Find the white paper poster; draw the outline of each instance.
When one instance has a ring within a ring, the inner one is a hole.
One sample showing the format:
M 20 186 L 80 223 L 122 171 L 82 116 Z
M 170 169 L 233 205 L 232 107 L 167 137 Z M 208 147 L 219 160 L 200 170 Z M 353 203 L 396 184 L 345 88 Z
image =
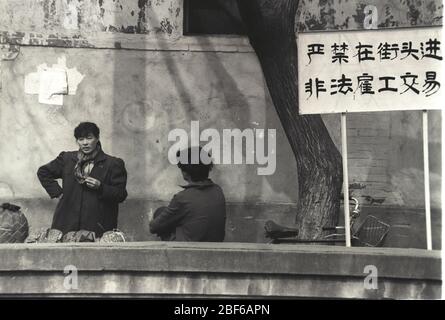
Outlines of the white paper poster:
M 63 105 L 63 95 L 68 94 L 68 88 L 67 77 L 65 69 L 53 68 L 48 69 L 44 70 L 40 73 L 39 90 L 39 103 L 55 105 Z

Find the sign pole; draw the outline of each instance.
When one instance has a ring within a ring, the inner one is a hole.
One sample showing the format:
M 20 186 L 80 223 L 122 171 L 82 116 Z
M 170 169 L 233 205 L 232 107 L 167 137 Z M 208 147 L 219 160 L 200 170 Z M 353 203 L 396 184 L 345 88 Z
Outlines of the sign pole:
M 429 158 L 428 135 L 428 110 L 423 110 L 423 144 L 424 166 L 424 178 L 425 200 L 425 209 L 426 225 L 426 229 L 427 249 L 432 251 L 432 242 L 431 221 L 430 198 L 430 191 L 429 184 L 430 180 L 429 175 Z
M 341 115 L 341 133 L 342 141 L 341 148 L 342 152 L 343 174 L 343 183 L 344 205 L 344 210 L 345 232 L 345 239 L 346 247 L 351 247 L 350 219 L 349 210 L 349 193 L 348 172 L 348 168 L 347 145 L 347 133 L 346 118 L 346 114 L 344 111 Z

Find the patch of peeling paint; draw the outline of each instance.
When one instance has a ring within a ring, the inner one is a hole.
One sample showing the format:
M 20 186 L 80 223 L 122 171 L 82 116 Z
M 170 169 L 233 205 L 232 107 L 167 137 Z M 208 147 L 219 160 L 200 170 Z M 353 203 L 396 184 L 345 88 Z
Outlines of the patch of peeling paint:
M 163 19 L 160 24 L 161 26 L 161 30 L 170 35 L 172 34 L 174 28 L 173 27 L 169 20 L 167 18 L 163 18 Z
M 49 0 L 47 1 L 43 1 L 44 21 L 44 26 L 49 29 L 53 27 L 56 22 L 56 17 L 57 13 L 56 8 L 56 0 Z
M 353 20 L 354 20 L 357 25 L 363 25 L 363 22 L 365 17 L 364 8 L 367 6 L 364 4 L 359 4 L 358 6 L 357 4 L 356 10 L 354 15 L 352 15 Z
M 145 10 L 147 3 L 147 1 L 145 0 L 139 0 L 138 3 L 139 11 L 137 23 L 137 29 L 136 29 L 138 33 L 147 33 L 147 31 L 145 28 L 146 18 L 146 14 Z
M 144 34 L 164 35 L 170 37 L 178 30 L 178 23 L 173 20 L 178 20 L 180 10 L 175 11 L 179 6 L 180 2 L 178 0 L 160 1 L 154 3 L 148 0 L 140 0 L 132 2 L 119 0 L 112 1 L 103 1 L 99 3 L 100 10 L 100 15 L 103 31 L 110 32 Z
M 8 38 L 10 44 L 20 44 L 45 45 L 63 47 L 92 46 L 80 39 L 73 40 L 73 33 L 81 36 L 85 39 L 92 36 L 100 38 L 105 33 L 142 34 L 155 38 L 166 38 L 170 40 L 175 40 L 182 36 L 182 0 L 135 0 L 131 1 L 119 0 L 101 0 L 95 1 L 73 0 L 55 0 L 27 2 L 23 0 L 15 1 L 0 1 L 0 11 L 7 14 L 0 16 L 0 33 L 10 30 L 27 30 L 25 35 L 17 35 Z M 441 25 L 443 4 L 441 0 L 388 0 L 384 1 L 372 0 L 301 0 L 299 7 L 296 27 L 298 31 L 319 30 L 349 30 L 362 29 L 364 16 L 363 9 L 365 5 L 372 4 L 378 8 L 379 17 L 378 26 L 382 28 L 421 26 Z M 28 34 L 53 34 L 55 37 L 34 37 Z
M 79 29 L 79 25 L 78 21 L 79 11 L 77 6 L 75 2 L 68 1 L 67 3 L 67 7 L 65 9 L 65 13 L 66 11 L 63 21 L 63 27 L 67 29 L 68 30 L 77 30 Z
M 303 0 L 300 5 L 297 20 L 297 31 L 320 30 L 354 30 L 363 28 L 364 13 L 363 10 L 366 5 L 374 5 L 378 8 L 379 17 L 378 26 L 382 28 L 422 26 L 434 26 L 441 25 L 443 17 L 442 11 L 443 5 L 441 0 L 430 0 L 426 1 L 414 0 L 388 0 L 384 1 L 370 0 L 359 0 L 355 1 L 347 0 Z
M 420 12 L 418 9 L 414 4 L 410 4 L 409 6 L 409 10 L 407 14 L 407 19 L 410 21 L 410 25 L 415 26 L 413 25 L 417 25 L 420 16 Z

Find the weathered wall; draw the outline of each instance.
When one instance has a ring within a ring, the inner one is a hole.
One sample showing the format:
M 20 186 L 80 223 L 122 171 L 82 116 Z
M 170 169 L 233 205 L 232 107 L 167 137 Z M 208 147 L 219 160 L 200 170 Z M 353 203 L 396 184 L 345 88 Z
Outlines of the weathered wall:
M 43 34 L 52 40 L 48 42 L 42 42 L 38 44 L 53 45 L 65 45 L 69 42 L 56 42 L 57 37 L 64 40 L 83 38 L 105 32 L 131 33 L 144 34 L 154 38 L 165 38 L 174 39 L 182 36 L 182 0 L 159 0 L 155 1 L 141 0 L 124 1 L 120 0 L 94 0 L 90 1 L 76 0 L 63 0 L 29 1 L 14 0 L 10 1 L 1 1 L 0 8 L 3 13 L 0 19 L 0 25 L 9 27 L 1 31 L 8 31 L 19 35 L 23 32 L 26 39 L 36 44 L 40 37 L 33 33 Z M 84 45 L 88 42 L 84 42 L 80 45 Z
M 23 47 L 15 60 L 2 62 L 3 77 L 1 126 L 2 136 L 10 142 L 14 141 L 15 148 L 8 150 L 11 144 L 2 144 L 2 169 L 0 181 L 8 184 L 15 197 L 26 198 L 36 198 L 45 197 L 45 193 L 39 184 L 35 174 L 38 167 L 55 157 L 63 149 L 76 149 L 72 131 L 78 122 L 87 119 L 97 122 L 102 131 L 101 138 L 105 151 L 125 159 L 129 174 L 128 189 L 130 197 L 168 200 L 182 179 L 179 170 L 168 162 L 167 152 L 172 143 L 167 140 L 168 132 L 175 128 L 183 128 L 190 133 L 190 120 L 199 120 L 201 128 L 278 128 L 277 172 L 273 175 L 265 177 L 256 175 L 256 165 L 219 165 L 213 173 L 213 177 L 222 184 L 229 201 L 267 201 L 296 202 L 295 175 L 288 167 L 294 162 L 278 120 L 267 97 L 259 66 L 252 54 L 159 51 L 155 52 L 106 50 Z M 66 95 L 63 107 L 39 104 L 37 95 L 25 94 L 24 79 L 42 64 L 53 65 L 61 61 L 84 76 L 78 86 L 76 95 Z
M 229 202 L 245 204 L 247 214 L 258 226 L 266 217 L 262 213 L 270 212 L 254 204 L 266 202 L 277 204 L 276 210 L 283 213 L 297 201 L 295 161 L 269 97 L 257 59 L 244 37 L 182 37 L 182 0 L 136 1 L 103 0 L 95 1 L 68 0 L 30 1 L 0 1 L 0 41 L 2 48 L 0 106 L 0 133 L 3 139 L 0 148 L 0 199 L 32 199 L 40 201 L 46 197 L 35 176 L 38 166 L 52 159 L 62 150 L 76 149 L 71 130 L 80 121 L 88 119 L 97 122 L 102 130 L 102 139 L 105 151 L 125 159 L 129 175 L 128 185 L 130 206 L 140 218 L 147 214 L 143 199 L 168 200 L 177 189 L 180 178 L 177 168 L 167 163 L 166 152 L 171 144 L 167 140 L 168 131 L 177 127 L 189 130 L 190 120 L 200 120 L 201 128 L 277 128 L 277 170 L 273 176 L 257 176 L 255 165 L 220 165 L 213 172 L 213 179 L 222 185 Z M 421 151 L 420 112 L 392 112 L 366 115 L 351 114 L 348 121 L 350 178 L 357 188 L 354 192 L 365 204 L 423 208 L 423 168 Z M 442 22 L 442 1 L 306 1 L 301 1 L 298 26 L 299 31 L 362 28 L 364 4 L 375 4 L 379 10 L 379 27 L 402 27 L 438 25 Z M 44 65 L 63 65 L 78 79 L 77 93 L 65 96 L 63 107 L 38 104 L 37 94 L 25 94 L 25 79 Z M 433 112 L 430 121 L 431 184 L 433 207 L 440 207 L 440 116 Z M 339 146 L 339 115 L 323 117 L 334 139 Z M 232 239 L 243 239 L 243 229 L 238 228 Z M 281 221 L 289 222 L 287 214 Z
M 365 17 L 364 10 L 367 5 L 372 5 L 377 7 L 378 13 L 378 28 L 410 27 L 423 26 L 441 25 L 443 16 L 443 4 L 441 0 L 387 0 L 383 1 L 379 0 L 300 0 L 300 18 L 297 24 L 298 31 L 321 30 L 350 30 L 363 29 L 363 22 Z

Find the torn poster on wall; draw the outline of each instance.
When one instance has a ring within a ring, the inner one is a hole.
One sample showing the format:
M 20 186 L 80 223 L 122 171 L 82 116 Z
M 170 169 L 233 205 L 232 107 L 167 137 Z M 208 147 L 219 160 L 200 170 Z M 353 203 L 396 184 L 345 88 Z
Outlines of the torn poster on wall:
M 39 103 L 55 105 L 63 105 L 63 95 L 68 94 L 68 85 L 66 72 L 64 69 L 56 68 L 49 68 L 40 73 L 39 86 L 39 97 L 38 99 Z
M 64 55 L 58 59 L 58 62 L 50 67 L 45 63 L 37 66 L 37 72 L 32 72 L 26 75 L 24 81 L 24 90 L 26 94 L 39 95 L 39 103 L 63 105 L 63 95 L 75 95 L 77 91 L 78 86 L 85 76 L 79 72 L 76 68 L 68 68 L 66 64 L 66 57 Z
M 444 96 L 442 66 L 443 59 L 441 47 L 441 27 L 429 27 L 427 28 L 409 28 L 403 29 L 302 33 L 298 34 L 299 106 L 300 114 L 309 114 L 403 110 L 441 109 Z

